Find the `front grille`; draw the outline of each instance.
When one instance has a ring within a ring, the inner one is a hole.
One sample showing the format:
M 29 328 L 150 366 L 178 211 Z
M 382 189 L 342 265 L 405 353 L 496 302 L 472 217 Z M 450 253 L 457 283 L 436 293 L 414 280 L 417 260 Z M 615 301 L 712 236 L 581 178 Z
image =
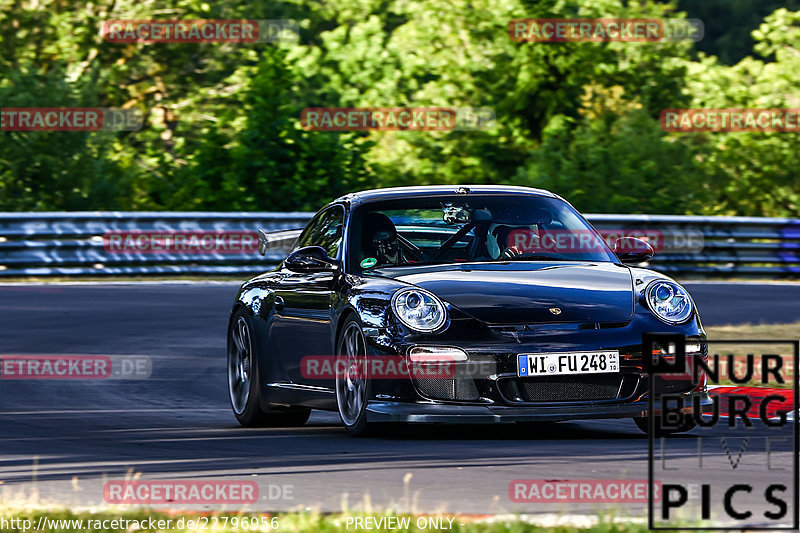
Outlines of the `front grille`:
M 512 403 L 590 401 L 622 399 L 632 395 L 635 391 L 638 380 L 637 376 L 630 374 L 597 374 L 593 375 L 579 375 L 547 376 L 531 378 L 506 378 L 498 381 L 499 390 L 506 400 Z
M 423 395 L 433 399 L 441 400 L 470 401 L 478 400 L 480 396 L 474 381 L 467 368 L 456 364 L 454 373 L 452 377 L 444 378 L 422 378 L 414 377 L 413 380 L 418 389 Z

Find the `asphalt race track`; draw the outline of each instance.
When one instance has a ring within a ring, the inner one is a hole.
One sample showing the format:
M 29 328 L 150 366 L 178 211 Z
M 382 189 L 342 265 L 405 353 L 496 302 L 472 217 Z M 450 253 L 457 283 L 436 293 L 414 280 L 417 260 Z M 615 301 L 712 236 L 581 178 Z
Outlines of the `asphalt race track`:
M 231 283 L 185 284 L 0 285 L 0 355 L 26 354 L 146 355 L 153 361 L 150 379 L 76 381 L 64 380 L 0 380 L 0 498 L 86 506 L 103 502 L 103 482 L 131 477 L 145 479 L 220 479 L 253 480 L 259 484 L 260 510 L 315 508 L 331 511 L 369 506 L 429 512 L 443 511 L 476 513 L 564 511 L 590 512 L 595 504 L 520 504 L 509 501 L 509 484 L 516 479 L 647 479 L 647 440 L 629 420 L 494 427 L 412 427 L 375 439 L 352 439 L 338 426 L 335 414 L 315 413 L 305 428 L 244 430 L 237 425 L 229 409 L 224 365 L 226 319 L 237 286 Z M 800 321 L 800 284 L 715 284 L 687 283 L 708 325 Z M 760 482 L 781 475 L 768 470 L 755 444 L 744 455 L 736 475 Z M 679 453 L 673 465 L 694 471 L 696 438 L 689 436 L 669 440 Z M 708 466 L 701 479 L 726 483 L 731 473 Z M 726 454 L 710 447 L 708 465 Z M 644 504 L 627 505 L 626 512 L 644 514 Z

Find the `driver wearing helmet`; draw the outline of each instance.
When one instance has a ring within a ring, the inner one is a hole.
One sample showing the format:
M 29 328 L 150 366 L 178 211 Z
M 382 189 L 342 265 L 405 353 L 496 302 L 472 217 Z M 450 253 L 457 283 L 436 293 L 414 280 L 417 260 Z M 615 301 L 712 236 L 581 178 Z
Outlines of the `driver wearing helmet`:
M 533 251 L 537 248 L 538 238 L 538 232 L 530 226 L 513 226 L 505 224 L 492 224 L 488 230 L 487 239 L 487 248 L 491 257 L 494 259 L 519 257 L 526 253 Z
M 395 225 L 389 217 L 381 213 L 373 212 L 365 215 L 363 222 L 362 249 L 365 257 L 374 257 L 377 261 L 377 265 L 398 265 L 404 262 L 400 243 Z

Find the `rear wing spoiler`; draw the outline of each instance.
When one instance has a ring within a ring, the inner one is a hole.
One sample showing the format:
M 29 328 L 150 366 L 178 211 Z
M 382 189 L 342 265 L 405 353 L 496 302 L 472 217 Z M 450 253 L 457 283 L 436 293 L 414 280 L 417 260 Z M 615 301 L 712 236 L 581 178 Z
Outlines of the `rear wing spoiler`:
M 283 230 L 270 232 L 258 228 L 258 250 L 261 255 L 266 255 L 268 251 L 286 254 L 291 250 L 295 242 L 304 229 L 299 229 Z

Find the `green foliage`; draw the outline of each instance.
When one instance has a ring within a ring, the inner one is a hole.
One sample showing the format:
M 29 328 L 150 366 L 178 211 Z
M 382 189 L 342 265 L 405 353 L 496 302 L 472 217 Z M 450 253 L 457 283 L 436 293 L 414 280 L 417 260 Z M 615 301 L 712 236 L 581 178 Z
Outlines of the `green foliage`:
M 102 106 L 144 109 L 146 125 L 138 132 L 0 132 L 0 210 L 150 209 L 189 210 L 314 210 L 337 195 L 368 187 L 442 183 L 509 183 L 549 188 L 585 211 L 770 215 L 800 216 L 798 156 L 791 133 L 666 134 L 657 123 L 661 109 L 693 107 L 799 107 L 796 88 L 800 79 L 800 12 L 775 9 L 771 2 L 741 3 L 721 17 L 710 11 L 712 3 L 683 0 L 677 6 L 705 20 L 708 39 L 696 49 L 720 52 L 720 59 L 696 52 L 692 43 L 517 43 L 508 38 L 508 22 L 514 18 L 575 17 L 682 17 L 674 2 L 607 0 L 345 0 L 284 0 L 268 3 L 239 0 L 213 5 L 200 0 L 120 0 L 99 4 L 65 0 L 43 0 L 36 5 L 0 0 L 0 95 L 2 107 Z M 114 44 L 102 41 L 98 31 L 104 19 L 201 18 L 297 19 L 303 37 L 298 44 Z M 306 131 L 299 123 L 303 108 L 322 106 L 411 106 L 492 107 L 497 115 L 496 125 L 486 131 L 337 133 Z M 756 27 L 750 45 L 737 38 Z M 726 66 L 747 53 L 758 54 Z
M 800 9 L 800 0 L 679 0 L 678 5 L 679 9 L 686 12 L 688 17 L 701 19 L 705 27 L 705 38 L 696 45 L 697 49 L 707 54 L 718 56 L 721 62 L 728 65 L 735 64 L 752 53 L 755 42 L 750 34 L 762 23 L 763 19 L 777 9 L 782 7 L 794 10 Z
M 559 191 L 569 191 L 568 200 L 588 212 L 615 213 L 643 212 L 653 214 L 695 212 L 701 211 L 709 197 L 714 196 L 702 184 L 702 172 L 692 158 L 691 150 L 684 145 L 666 139 L 657 121 L 641 110 L 634 110 L 622 115 L 609 115 L 597 120 L 576 122 L 565 117 L 555 117 L 545 132 L 544 142 L 534 153 L 528 167 L 517 176 L 518 183 Z
M 362 187 L 367 183 L 367 172 L 353 135 L 332 135 L 326 132 L 314 132 L 303 130 L 297 120 L 304 106 L 297 96 L 295 74 L 285 66 L 283 51 L 268 48 L 258 65 L 247 71 L 247 81 L 238 96 L 240 102 L 237 108 L 224 111 L 217 121 L 210 121 L 187 155 L 187 164 L 175 175 L 177 187 L 168 187 L 160 193 L 164 207 L 171 210 L 194 209 L 225 210 L 271 210 L 277 204 L 284 210 L 317 210 L 322 199 L 337 196 Z

